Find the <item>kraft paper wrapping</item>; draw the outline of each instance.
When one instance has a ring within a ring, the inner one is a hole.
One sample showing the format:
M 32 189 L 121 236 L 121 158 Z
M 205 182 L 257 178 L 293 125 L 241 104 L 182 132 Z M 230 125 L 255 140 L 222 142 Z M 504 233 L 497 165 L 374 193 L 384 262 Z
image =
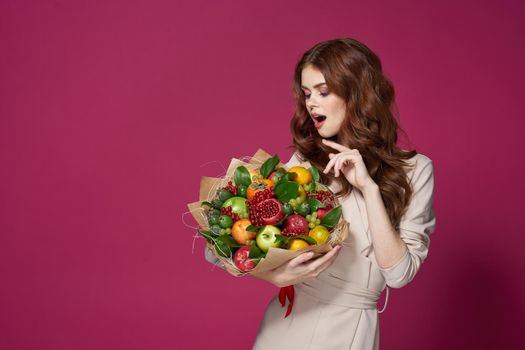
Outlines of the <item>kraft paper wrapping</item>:
M 267 253 L 265 258 L 261 259 L 255 268 L 248 272 L 240 272 L 233 263 L 232 259 L 223 257 L 218 254 L 213 244 L 207 241 L 207 246 L 213 253 L 224 265 L 226 270 L 231 274 L 235 276 L 250 274 L 254 275 L 268 271 L 278 267 L 290 260 L 305 252 L 313 251 L 315 257 L 323 255 L 332 249 L 332 247 L 343 242 L 348 237 L 348 223 L 342 217 L 340 221 L 336 226 L 331 233 L 331 240 L 323 245 L 313 245 L 297 251 L 271 247 Z M 210 229 L 206 216 L 206 209 L 201 206 L 202 201 L 211 201 L 215 196 L 218 189 L 227 185 L 229 180 L 232 180 L 236 168 L 242 165 L 251 171 L 260 168 L 265 161 L 272 156 L 260 148 L 248 162 L 244 162 L 238 159 L 232 158 L 227 170 L 226 175 L 222 178 L 218 178 L 203 176 L 201 178 L 199 194 L 199 201 L 190 203 L 187 205 L 192 215 L 195 220 L 204 231 Z M 307 161 L 300 164 L 306 168 L 311 167 Z M 283 163 L 279 162 L 278 166 L 288 169 Z M 325 185 L 319 184 L 319 187 L 328 190 Z M 336 205 L 340 204 L 336 197 Z

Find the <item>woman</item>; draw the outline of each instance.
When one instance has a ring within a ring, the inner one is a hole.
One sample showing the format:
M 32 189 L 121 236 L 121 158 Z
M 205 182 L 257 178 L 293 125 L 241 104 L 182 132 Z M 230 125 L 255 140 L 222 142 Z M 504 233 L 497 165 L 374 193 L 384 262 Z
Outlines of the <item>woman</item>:
M 276 296 L 269 304 L 263 319 L 253 348 L 257 350 L 358 349 L 379 349 L 379 332 L 377 302 L 383 290 L 388 287 L 400 288 L 412 280 L 428 254 L 429 236 L 435 229 L 435 217 L 432 205 L 434 180 L 432 160 L 416 151 L 403 151 L 396 146 L 398 125 L 392 113 L 395 89 L 383 74 L 379 58 L 365 45 L 353 39 L 345 38 L 319 43 L 305 53 L 296 66 L 294 81 L 294 92 L 296 99 L 296 111 L 291 122 L 295 152 L 287 165 L 291 167 L 304 163 L 324 170 L 321 174 L 321 182 L 326 183 L 340 197 L 344 219 L 349 222 L 349 236 L 341 246 L 336 247 L 323 256 L 313 260 L 311 253 L 304 253 L 274 270 L 257 276 L 279 287 L 295 285 L 295 298 L 292 313 L 287 317 Z

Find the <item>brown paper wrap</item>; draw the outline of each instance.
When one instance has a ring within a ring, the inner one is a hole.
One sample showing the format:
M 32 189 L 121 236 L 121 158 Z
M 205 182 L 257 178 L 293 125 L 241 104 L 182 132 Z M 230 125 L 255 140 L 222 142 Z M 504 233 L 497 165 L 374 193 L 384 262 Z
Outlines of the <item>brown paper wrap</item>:
M 239 276 L 249 274 L 255 275 L 276 268 L 288 261 L 305 252 L 313 251 L 315 256 L 320 256 L 331 250 L 333 246 L 341 243 L 348 237 L 348 223 L 342 218 L 331 232 L 331 237 L 330 241 L 322 245 L 313 245 L 297 251 L 271 247 L 267 253 L 265 258 L 261 259 L 255 268 L 248 272 L 240 272 L 233 263 L 232 259 L 223 257 L 218 254 L 213 244 L 207 241 L 207 246 L 213 253 L 224 265 L 226 270 L 231 274 L 235 276 Z M 251 171 L 260 168 L 265 161 L 272 156 L 260 148 L 250 160 L 246 162 L 233 158 L 224 177 L 218 178 L 203 176 L 200 183 L 199 200 L 188 204 L 189 210 L 201 229 L 208 230 L 209 226 L 206 216 L 206 209 L 201 206 L 202 201 L 211 201 L 215 196 L 217 190 L 222 187 L 226 186 L 233 177 L 236 168 L 242 165 Z M 306 168 L 310 166 L 307 161 L 300 164 Z M 318 184 L 322 189 L 329 190 L 324 184 Z M 288 170 L 286 166 L 280 162 L 278 165 Z M 336 205 L 340 204 L 336 197 Z

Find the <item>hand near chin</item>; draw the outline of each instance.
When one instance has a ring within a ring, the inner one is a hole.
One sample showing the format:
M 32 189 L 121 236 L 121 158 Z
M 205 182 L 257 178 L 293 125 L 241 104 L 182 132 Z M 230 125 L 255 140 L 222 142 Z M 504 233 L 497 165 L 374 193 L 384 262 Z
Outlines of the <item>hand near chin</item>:
M 352 149 L 332 141 L 323 139 L 324 144 L 334 149 L 339 151 L 339 153 L 330 153 L 329 156 L 330 160 L 323 172 L 326 174 L 333 168 L 335 176 L 337 177 L 342 173 L 352 186 L 357 187 L 362 193 L 366 187 L 374 183 L 373 179 L 370 176 L 360 153 L 357 149 Z

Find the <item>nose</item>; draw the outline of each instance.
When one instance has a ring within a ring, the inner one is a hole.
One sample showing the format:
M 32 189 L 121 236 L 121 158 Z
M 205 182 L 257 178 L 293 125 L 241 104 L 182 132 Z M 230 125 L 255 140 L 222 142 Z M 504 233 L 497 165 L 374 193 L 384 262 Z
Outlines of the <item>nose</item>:
M 309 98 L 306 101 L 306 105 L 308 109 L 309 110 L 311 111 L 314 107 L 318 107 L 318 104 L 316 98 L 315 99 L 314 94 L 310 94 Z

